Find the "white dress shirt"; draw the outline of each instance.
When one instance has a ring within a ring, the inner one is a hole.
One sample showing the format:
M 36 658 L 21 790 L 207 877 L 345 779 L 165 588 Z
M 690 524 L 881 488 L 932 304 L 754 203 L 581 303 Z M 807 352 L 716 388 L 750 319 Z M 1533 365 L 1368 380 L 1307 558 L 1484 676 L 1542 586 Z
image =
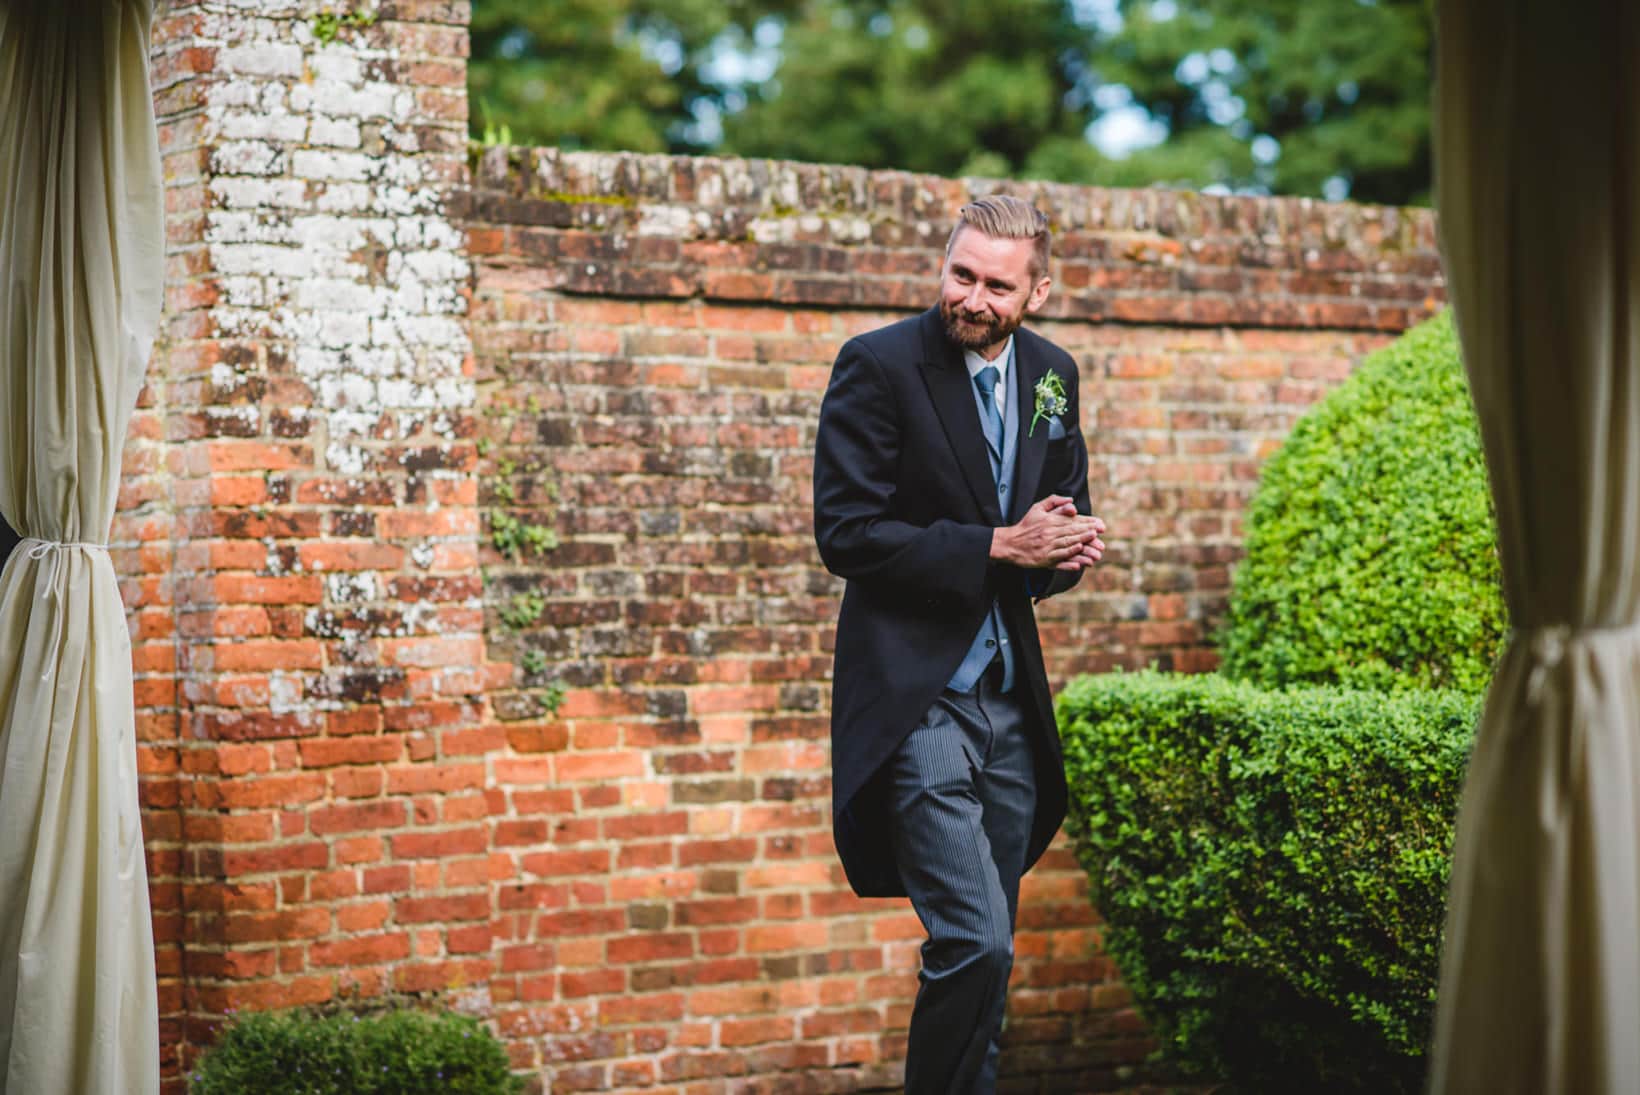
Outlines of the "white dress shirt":
M 1000 374 L 994 396 L 999 415 L 1006 421 L 1008 393 L 1010 389 L 1009 381 L 1013 355 L 1013 336 L 1010 335 L 994 361 L 986 361 L 976 350 L 964 350 L 964 358 L 971 380 L 977 377 L 980 371 L 987 366 L 995 366 Z

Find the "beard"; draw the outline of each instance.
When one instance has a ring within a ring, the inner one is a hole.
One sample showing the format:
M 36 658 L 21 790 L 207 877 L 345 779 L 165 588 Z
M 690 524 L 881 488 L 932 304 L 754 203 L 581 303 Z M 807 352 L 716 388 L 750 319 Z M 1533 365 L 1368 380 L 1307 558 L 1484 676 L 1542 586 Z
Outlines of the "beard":
M 999 317 L 991 313 L 973 314 L 943 299 L 940 303 L 941 316 L 947 338 L 962 349 L 978 351 L 1001 342 L 1018 329 L 1024 316 Z

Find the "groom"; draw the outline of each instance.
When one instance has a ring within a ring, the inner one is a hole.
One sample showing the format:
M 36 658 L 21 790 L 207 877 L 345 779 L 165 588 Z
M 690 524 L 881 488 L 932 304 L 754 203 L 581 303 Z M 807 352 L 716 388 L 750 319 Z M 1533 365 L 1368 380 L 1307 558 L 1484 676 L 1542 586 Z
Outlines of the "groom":
M 1087 451 L 1079 429 L 1078 374 L 1070 355 L 1019 325 L 1049 296 L 1047 218 L 1022 199 L 987 197 L 963 207 L 947 245 L 937 308 L 850 340 L 838 354 L 821 410 L 814 466 L 815 532 L 826 568 L 847 580 L 836 635 L 832 717 L 834 836 L 848 879 L 859 896 L 908 895 L 928 934 L 907 1051 L 906 1090 L 931 1095 L 990 1092 L 994 1089 L 1020 877 L 1044 851 L 1064 816 L 1067 787 L 1031 601 L 1067 590 L 1103 555 L 1103 522 L 1090 515 Z

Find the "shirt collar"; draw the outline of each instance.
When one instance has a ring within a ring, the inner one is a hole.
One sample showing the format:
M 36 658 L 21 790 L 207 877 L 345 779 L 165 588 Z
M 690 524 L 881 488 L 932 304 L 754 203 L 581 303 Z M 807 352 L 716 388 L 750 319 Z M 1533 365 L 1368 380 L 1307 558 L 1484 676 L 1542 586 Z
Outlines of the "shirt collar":
M 1012 361 L 1014 345 L 1014 336 L 1010 334 L 1002 350 L 994 361 L 987 361 L 976 351 L 964 349 L 964 360 L 971 379 L 975 378 L 983 368 L 989 365 L 997 368 L 999 372 L 999 386 L 1006 386 Z

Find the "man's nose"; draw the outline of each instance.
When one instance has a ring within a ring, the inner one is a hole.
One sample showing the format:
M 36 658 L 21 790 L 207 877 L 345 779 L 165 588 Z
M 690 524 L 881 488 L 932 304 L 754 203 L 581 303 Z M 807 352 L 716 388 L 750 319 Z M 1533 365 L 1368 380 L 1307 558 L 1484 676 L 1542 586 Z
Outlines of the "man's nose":
M 978 313 L 984 308 L 985 302 L 983 286 L 977 284 L 972 286 L 964 301 L 964 308 L 971 313 Z

